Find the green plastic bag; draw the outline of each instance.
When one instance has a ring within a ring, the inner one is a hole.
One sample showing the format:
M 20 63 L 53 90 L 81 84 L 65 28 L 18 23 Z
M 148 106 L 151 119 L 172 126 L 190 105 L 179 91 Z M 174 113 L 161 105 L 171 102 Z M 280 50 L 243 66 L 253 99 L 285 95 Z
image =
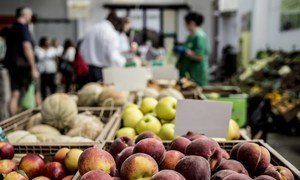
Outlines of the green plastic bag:
M 34 80 L 29 86 L 23 97 L 21 101 L 21 107 L 24 109 L 29 109 L 34 108 L 36 107 L 35 94 L 36 83 Z
M 5 133 L 1 127 L 0 128 L 0 142 L 3 141 L 8 141 L 8 139 Z

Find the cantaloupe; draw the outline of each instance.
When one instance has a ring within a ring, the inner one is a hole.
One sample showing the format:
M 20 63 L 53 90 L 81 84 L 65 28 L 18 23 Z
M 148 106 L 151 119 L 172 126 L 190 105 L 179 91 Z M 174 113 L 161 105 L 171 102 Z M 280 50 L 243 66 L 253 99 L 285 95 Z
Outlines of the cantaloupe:
M 161 91 L 158 97 L 158 99 L 162 99 L 162 98 L 170 96 L 173 97 L 178 100 L 184 99 L 184 97 L 181 92 L 177 90 L 172 88 L 167 88 L 169 89 L 165 89 Z
M 56 136 L 61 135 L 59 131 L 55 128 L 51 126 L 43 124 L 38 125 L 31 127 L 33 128 L 28 129 L 29 132 L 33 134 L 37 134 L 56 135 Z
M 103 91 L 99 97 L 99 105 L 102 106 L 111 106 L 111 101 L 113 102 L 114 106 L 122 106 L 127 102 L 128 94 L 129 93 L 124 92 L 120 92 L 116 91 L 114 87 L 110 86 L 112 87 L 107 87 L 103 89 Z
M 35 143 L 39 142 L 39 141 L 36 136 L 27 131 L 22 130 L 18 130 L 7 134 L 8 139 L 10 143 Z
M 94 106 L 98 105 L 98 103 L 99 97 L 103 90 L 103 87 L 98 83 L 87 83 L 78 93 L 78 106 Z
M 75 102 L 69 95 L 62 93 L 56 93 L 46 98 L 42 105 L 41 112 L 43 119 L 43 123 L 51 126 L 59 130 L 62 130 L 66 128 L 72 127 L 75 119 L 78 113 L 77 110 L 77 106 Z
M 41 113 L 37 113 L 35 114 L 29 118 L 29 120 L 26 125 L 26 129 L 29 129 L 34 126 L 42 123 L 42 117 Z

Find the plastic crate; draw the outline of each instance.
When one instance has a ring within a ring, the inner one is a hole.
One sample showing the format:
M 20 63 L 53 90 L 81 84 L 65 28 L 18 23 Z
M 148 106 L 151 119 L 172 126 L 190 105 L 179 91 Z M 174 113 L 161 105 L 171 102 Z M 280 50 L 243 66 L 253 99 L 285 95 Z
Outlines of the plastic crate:
M 278 165 L 286 167 L 291 170 L 291 171 L 296 179 L 300 179 L 300 171 L 288 161 L 283 157 L 275 150 L 269 145 L 262 140 L 251 140 L 249 141 L 238 140 L 234 141 L 230 141 L 218 142 L 221 148 L 225 149 L 228 153 L 229 152 L 232 150 L 233 146 L 241 142 L 251 142 L 256 143 L 261 146 L 265 147 L 270 153 L 271 157 L 271 163 L 274 165 Z M 110 147 L 113 141 L 106 141 L 102 146 L 102 147 L 104 150 L 108 150 Z M 165 141 L 163 142 L 166 149 L 169 149 L 171 142 L 169 141 Z
M 105 123 L 104 127 L 100 134 L 98 136 L 95 141 L 98 141 L 105 140 L 107 135 L 117 119 L 119 118 L 119 115 L 121 110 L 120 108 L 100 107 L 79 107 L 78 110 L 79 113 L 83 112 L 88 111 L 97 116 L 98 116 L 101 121 Z M 8 119 L 1 122 L 0 126 L 6 133 L 11 132 L 17 130 L 25 130 L 27 124 L 31 116 L 35 114 L 40 112 L 40 109 L 30 109 Z M 47 145 L 56 145 L 54 143 L 48 142 L 50 143 L 31 143 L 29 144 L 36 145 L 44 144 Z M 74 144 L 78 144 L 76 143 L 71 143 Z M 28 142 L 27 144 L 24 145 L 28 145 Z

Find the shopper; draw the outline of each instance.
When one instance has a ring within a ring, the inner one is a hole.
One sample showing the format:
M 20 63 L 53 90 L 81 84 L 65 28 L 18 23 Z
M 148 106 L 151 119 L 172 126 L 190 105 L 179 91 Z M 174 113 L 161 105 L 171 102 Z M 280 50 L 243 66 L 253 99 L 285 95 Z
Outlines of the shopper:
M 59 56 L 62 55 L 63 51 L 64 50 L 62 45 L 60 43 L 56 38 L 53 38 L 51 41 L 51 46 L 56 49 L 57 52 Z
M 186 27 L 189 33 L 189 34 L 184 45 L 184 52 L 181 56 L 178 62 L 178 65 L 180 73 L 180 77 L 184 77 L 189 76 L 193 80 L 200 86 L 206 86 L 208 83 L 208 42 L 206 34 L 201 27 L 204 21 L 204 17 L 200 14 L 193 12 L 189 12 L 185 17 Z
M 39 46 L 35 50 L 38 61 L 38 68 L 41 74 L 41 80 L 40 84 L 41 88 L 41 95 L 44 100 L 47 96 L 47 90 L 49 87 L 51 94 L 52 94 L 56 92 L 57 86 L 55 82 L 55 79 L 57 71 L 57 66 L 56 59 L 58 54 L 56 49 L 52 47 L 51 48 L 51 43 L 49 38 L 45 37 L 40 38 Z
M 106 20 L 103 21 L 94 25 L 90 30 L 84 37 L 80 48 L 80 52 L 86 62 L 89 66 L 89 77 L 88 82 L 94 82 L 103 80 L 102 69 L 106 67 L 110 67 L 114 66 L 121 67 L 126 63 L 126 59 L 121 55 L 119 45 L 119 36 L 116 27 L 120 24 L 120 20 L 114 12 L 109 14 Z
M 9 106 L 10 114 L 13 115 L 17 113 L 19 108 L 19 103 L 21 92 L 25 91 L 33 79 L 39 79 L 39 73 L 36 67 L 34 54 L 33 47 L 33 41 L 27 25 L 31 22 L 32 16 L 32 10 L 27 7 L 21 7 L 16 10 L 16 21 L 8 31 L 7 38 L 6 36 L 7 50 L 6 55 L 4 63 L 9 72 L 11 84 L 11 92 L 12 90 Z
M 71 39 L 67 39 L 64 43 L 64 50 L 60 59 L 59 65 L 60 64 L 59 68 L 61 73 L 62 73 L 65 84 L 65 91 L 66 93 L 70 91 L 71 83 L 72 85 L 73 73 L 73 64 L 75 57 L 76 50 L 75 47 L 74 43 Z
M 120 39 L 120 50 L 122 54 L 126 54 L 130 53 L 131 49 L 130 46 L 130 42 L 128 37 L 127 34 L 130 31 L 131 27 L 131 22 L 129 18 L 127 17 L 125 17 L 121 19 L 122 23 L 121 21 L 121 28 L 119 33 Z

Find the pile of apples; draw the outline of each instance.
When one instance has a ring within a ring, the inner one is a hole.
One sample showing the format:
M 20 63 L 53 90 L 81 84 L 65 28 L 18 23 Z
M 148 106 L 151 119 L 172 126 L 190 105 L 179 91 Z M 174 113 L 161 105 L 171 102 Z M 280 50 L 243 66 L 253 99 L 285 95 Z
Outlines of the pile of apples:
M 14 154 L 14 146 L 7 142 L 0 142 L 0 174 L 4 180 L 27 180 L 31 179 L 36 180 L 72 180 L 73 176 L 77 171 L 78 161 L 79 157 L 83 151 L 79 149 L 74 149 L 62 148 L 56 153 L 54 157 L 54 161 L 46 163 L 43 157 L 37 154 L 27 154 L 21 158 L 20 162 L 18 163 L 13 160 Z
M 100 148 L 94 147 L 86 149 L 79 157 L 78 168 L 82 180 L 100 179 L 103 180 L 115 180 L 119 179 L 124 180 L 147 180 L 220 180 L 293 180 L 294 177 L 290 170 L 281 166 L 273 166 L 270 162 L 270 154 L 268 150 L 258 144 L 250 142 L 242 142 L 235 145 L 231 150 L 230 154 L 220 147 L 218 143 L 212 139 L 200 134 L 189 132 L 185 135 L 176 138 L 171 142 L 170 146 L 166 148 L 160 138 L 152 132 L 149 131 L 139 134 L 135 141 L 127 137 L 122 137 L 118 138 L 108 147 L 106 151 Z
M 142 100 L 140 107 L 134 104 L 127 105 L 122 115 L 123 128 L 117 131 L 116 135 L 117 139 L 119 137 L 126 136 L 130 138 L 134 139 L 137 134 L 140 134 L 146 131 L 151 131 L 159 136 L 162 140 L 170 140 L 174 139 L 174 129 L 175 127 L 174 122 L 176 111 L 177 100 L 173 97 L 165 97 L 158 101 L 155 98 L 147 97 Z

